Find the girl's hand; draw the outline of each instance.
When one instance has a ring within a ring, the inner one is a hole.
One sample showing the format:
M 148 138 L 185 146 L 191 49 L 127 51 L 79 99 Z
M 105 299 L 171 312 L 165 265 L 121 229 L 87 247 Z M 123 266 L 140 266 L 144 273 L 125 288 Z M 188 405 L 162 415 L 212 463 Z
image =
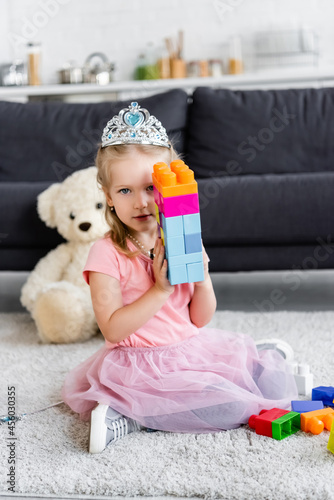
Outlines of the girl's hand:
M 204 280 L 194 284 L 194 292 L 189 307 L 191 321 L 199 328 L 203 327 L 211 320 L 216 309 L 217 303 L 209 271 L 208 258 L 202 243 L 203 260 L 204 266 Z
M 167 261 L 165 258 L 165 251 L 161 239 L 157 238 L 154 248 L 154 254 L 155 256 L 153 262 L 153 269 L 155 280 L 155 287 L 159 290 L 164 292 L 170 295 L 174 290 L 174 286 L 172 286 L 167 278 Z
M 212 281 L 211 280 L 209 276 L 209 260 L 204 248 L 203 243 L 202 244 L 202 250 L 204 269 L 204 280 L 200 282 L 196 282 L 195 285 L 196 286 L 201 286 L 205 284 L 208 280 Z
M 203 256 L 204 270 L 204 275 L 206 279 L 209 275 L 209 260 L 204 248 L 203 243 L 202 244 L 202 252 Z

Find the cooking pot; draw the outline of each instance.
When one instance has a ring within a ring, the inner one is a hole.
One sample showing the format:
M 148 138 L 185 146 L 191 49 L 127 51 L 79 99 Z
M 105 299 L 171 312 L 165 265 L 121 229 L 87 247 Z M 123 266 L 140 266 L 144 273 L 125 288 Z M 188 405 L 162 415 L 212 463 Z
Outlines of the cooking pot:
M 87 57 L 83 70 L 83 77 L 85 83 L 93 83 L 103 85 L 110 83 L 113 79 L 113 73 L 116 66 L 112 63 L 111 63 L 105 54 L 100 52 L 94 52 Z
M 59 74 L 59 80 L 61 84 L 73 84 L 82 83 L 83 81 L 83 75 L 82 68 L 79 67 L 70 62 L 65 64 L 64 64 L 63 68 L 58 72 Z

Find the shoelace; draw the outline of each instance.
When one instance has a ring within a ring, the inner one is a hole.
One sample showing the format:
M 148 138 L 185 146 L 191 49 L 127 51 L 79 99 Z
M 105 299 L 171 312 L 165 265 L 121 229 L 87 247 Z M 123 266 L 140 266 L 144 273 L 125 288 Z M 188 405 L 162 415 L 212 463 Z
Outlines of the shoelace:
M 111 427 L 114 433 L 114 436 L 112 442 L 114 442 L 122 438 L 127 434 L 128 434 L 128 424 L 127 419 L 123 417 L 124 418 L 119 418 L 118 420 L 111 422 Z

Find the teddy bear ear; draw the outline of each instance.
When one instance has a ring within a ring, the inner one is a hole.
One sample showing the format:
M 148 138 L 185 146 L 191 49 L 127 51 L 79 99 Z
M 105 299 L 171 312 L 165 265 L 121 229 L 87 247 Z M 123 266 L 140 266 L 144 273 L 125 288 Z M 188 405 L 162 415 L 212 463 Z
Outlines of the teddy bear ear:
M 55 214 L 54 208 L 56 200 L 58 196 L 61 184 L 59 183 L 55 183 L 38 195 L 37 200 L 37 211 L 40 218 L 49 227 L 54 228 L 56 227 Z

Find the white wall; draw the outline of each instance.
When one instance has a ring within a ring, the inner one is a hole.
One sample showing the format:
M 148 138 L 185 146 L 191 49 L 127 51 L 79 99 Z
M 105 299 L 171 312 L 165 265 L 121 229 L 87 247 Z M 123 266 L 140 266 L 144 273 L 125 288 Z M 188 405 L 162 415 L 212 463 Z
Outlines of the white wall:
M 8 4 L 7 0 L 0 0 L 0 64 L 9 58 L 9 54 L 11 53 L 10 48 L 10 44 L 7 35 L 9 31 L 9 23 Z
M 314 28 L 321 36 L 322 61 L 334 64 L 334 0 L 0 0 L 0 63 L 8 62 L 15 57 L 25 57 L 25 45 L 28 39 L 42 42 L 43 58 L 43 66 L 42 75 L 43 83 L 55 83 L 58 79 L 56 71 L 68 60 L 75 60 L 79 65 L 83 65 L 85 59 L 91 52 L 102 51 L 117 64 L 116 80 L 131 79 L 137 56 L 144 50 L 147 43 L 152 40 L 159 47 L 164 47 L 163 38 L 169 36 L 175 36 L 180 28 L 185 31 L 185 48 L 184 55 L 187 60 L 203 58 L 226 57 L 226 43 L 231 34 L 241 34 L 246 41 L 253 32 L 260 29 L 271 29 L 275 27 L 297 27 L 304 25 Z

